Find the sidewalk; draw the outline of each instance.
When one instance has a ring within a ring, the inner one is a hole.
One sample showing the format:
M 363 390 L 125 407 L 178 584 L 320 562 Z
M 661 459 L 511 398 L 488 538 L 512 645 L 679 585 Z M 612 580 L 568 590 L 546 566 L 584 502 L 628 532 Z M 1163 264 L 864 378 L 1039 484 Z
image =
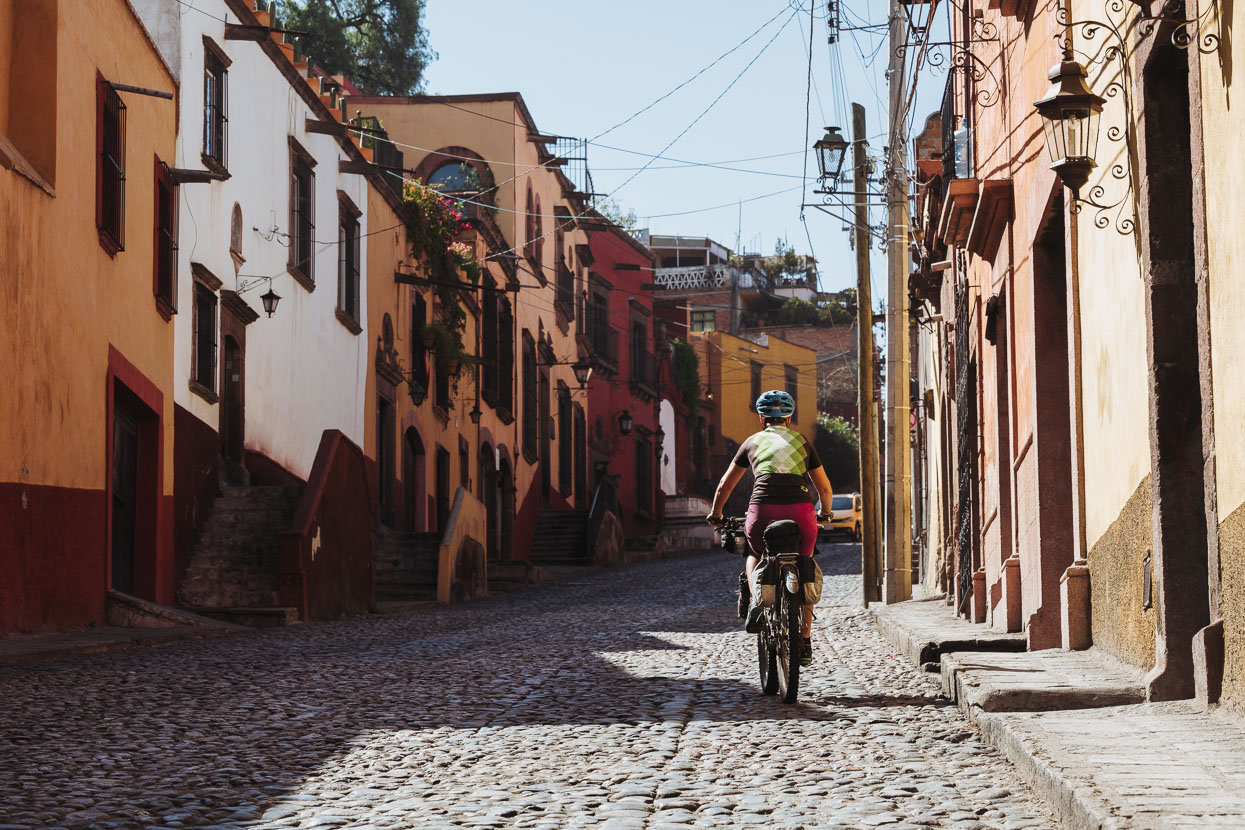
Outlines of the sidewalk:
M 188 626 L 161 628 L 136 628 L 104 626 L 95 628 L 41 635 L 0 637 L 0 664 L 28 660 L 46 660 L 78 655 L 107 652 L 220 635 L 249 629 L 231 626 L 208 627 Z
M 1141 672 L 1093 649 L 1086 651 L 999 652 L 998 640 L 989 640 L 992 651 L 971 650 L 975 631 L 986 638 L 996 633 L 955 618 L 942 602 L 925 600 L 870 608 L 881 633 L 899 651 L 928 669 L 932 652 L 939 655 L 943 690 L 981 730 L 984 737 L 1010 760 L 1037 794 L 1046 800 L 1067 826 L 1077 828 L 1245 828 L 1245 724 L 1225 713 L 1201 711 L 1192 701 L 1145 703 Z

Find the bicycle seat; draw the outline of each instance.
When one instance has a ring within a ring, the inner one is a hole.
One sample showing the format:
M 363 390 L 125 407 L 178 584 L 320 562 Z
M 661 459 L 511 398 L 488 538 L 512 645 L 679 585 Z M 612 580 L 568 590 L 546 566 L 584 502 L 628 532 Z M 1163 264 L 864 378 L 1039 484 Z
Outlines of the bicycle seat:
M 771 555 L 776 555 L 784 553 L 797 553 L 801 550 L 802 538 L 800 527 L 796 522 L 789 520 L 779 520 L 768 525 L 764 531 L 763 535 L 766 551 Z

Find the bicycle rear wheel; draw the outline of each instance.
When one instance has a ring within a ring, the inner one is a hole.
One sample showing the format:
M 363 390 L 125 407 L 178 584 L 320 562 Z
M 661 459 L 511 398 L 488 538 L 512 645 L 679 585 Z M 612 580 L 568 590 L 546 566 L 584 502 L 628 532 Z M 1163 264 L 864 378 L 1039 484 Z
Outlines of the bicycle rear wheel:
M 777 656 L 774 650 L 770 649 L 766 643 L 766 633 L 764 630 L 757 635 L 758 658 L 761 690 L 764 695 L 775 695 L 778 690 L 778 671 Z
M 803 645 L 803 606 L 784 590 L 781 594 L 779 612 L 780 624 L 780 634 L 775 655 L 778 663 L 778 689 L 784 702 L 788 704 L 794 703 L 798 696 L 800 663 Z

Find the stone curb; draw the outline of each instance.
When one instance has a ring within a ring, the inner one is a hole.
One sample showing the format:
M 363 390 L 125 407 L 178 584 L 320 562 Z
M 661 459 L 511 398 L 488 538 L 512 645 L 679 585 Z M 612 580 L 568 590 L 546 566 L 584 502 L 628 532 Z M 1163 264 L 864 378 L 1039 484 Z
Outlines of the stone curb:
M 0 639 L 0 664 L 50 660 L 83 655 L 112 652 L 245 632 L 257 633 L 253 629 L 217 627 L 195 627 L 191 628 L 136 629 L 119 629 L 111 636 L 104 636 L 109 629 L 28 638 Z
M 971 630 L 980 627 L 965 623 L 947 614 L 947 624 L 953 626 L 963 625 L 965 632 L 931 632 L 912 628 L 902 616 L 906 609 L 935 607 L 930 603 L 942 603 L 937 599 L 915 600 L 895 605 L 872 604 L 869 609 L 882 636 L 919 669 L 937 671 L 931 665 L 937 666 L 943 654 L 965 651 L 1023 651 L 1025 647 L 1024 636 L 997 632 L 982 628 L 979 633 Z

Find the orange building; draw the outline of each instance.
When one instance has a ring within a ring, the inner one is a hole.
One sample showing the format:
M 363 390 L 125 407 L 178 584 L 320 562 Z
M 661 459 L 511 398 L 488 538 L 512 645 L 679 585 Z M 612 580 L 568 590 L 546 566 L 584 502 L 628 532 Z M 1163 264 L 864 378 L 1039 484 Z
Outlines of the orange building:
M 169 168 L 175 153 L 177 84 L 126 0 L 0 0 L 0 247 L 6 266 L 0 289 L 5 316 L 0 326 L 0 447 L 0 572 L 0 633 L 46 630 L 104 622 L 109 588 L 167 604 L 172 598 L 173 311 L 176 189 Z

